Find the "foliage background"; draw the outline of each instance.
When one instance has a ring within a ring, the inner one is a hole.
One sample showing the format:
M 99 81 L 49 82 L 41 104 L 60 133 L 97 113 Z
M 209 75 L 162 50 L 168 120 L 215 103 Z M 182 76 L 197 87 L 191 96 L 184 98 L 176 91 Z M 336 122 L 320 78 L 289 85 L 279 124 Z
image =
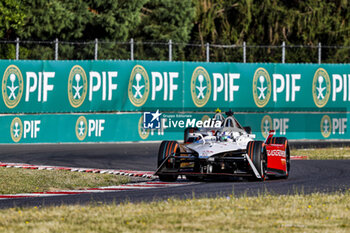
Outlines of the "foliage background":
M 53 42 L 57 37 L 60 42 L 59 59 L 94 59 L 94 39 L 99 39 L 99 59 L 130 59 L 130 39 L 135 38 L 135 59 L 154 60 L 166 60 L 168 56 L 168 47 L 167 42 L 171 39 L 174 44 L 173 60 L 197 60 L 202 61 L 206 59 L 205 46 L 207 42 L 214 46 L 210 51 L 210 61 L 242 61 L 242 45 L 244 41 L 248 44 L 247 61 L 281 62 L 281 45 L 284 40 L 287 46 L 286 62 L 317 62 L 317 46 L 319 42 L 325 46 L 322 51 L 322 60 L 326 62 L 350 62 L 349 54 L 350 38 L 350 5 L 348 0 L 311 0 L 307 1 L 291 0 L 142 0 L 136 1 L 124 0 L 1 0 L 0 5 L 0 39 L 4 41 L 13 41 L 18 37 L 23 41 L 42 41 L 42 43 L 21 43 L 20 59 L 54 59 L 54 46 Z M 0 43 L 0 58 L 13 59 L 15 55 L 15 44 Z M 231 48 L 215 47 L 222 44 L 240 46 Z M 269 45 L 269 47 L 254 47 L 257 45 Z

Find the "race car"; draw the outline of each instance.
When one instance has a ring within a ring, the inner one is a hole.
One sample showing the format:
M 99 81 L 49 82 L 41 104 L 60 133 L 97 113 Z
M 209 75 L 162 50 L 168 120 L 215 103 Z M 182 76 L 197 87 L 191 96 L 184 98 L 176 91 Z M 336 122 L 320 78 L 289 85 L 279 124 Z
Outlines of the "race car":
M 158 168 L 155 175 L 158 175 L 161 181 L 176 181 L 179 175 L 185 175 L 188 180 L 201 180 L 206 178 L 233 177 L 238 176 L 263 181 L 267 178 L 288 178 L 290 169 L 290 151 L 288 141 L 285 137 L 274 137 L 274 130 L 270 131 L 265 141 L 255 141 L 255 135 L 251 133 L 250 127 L 242 127 L 230 111 L 225 119 L 220 117 L 222 123 L 220 128 L 189 128 L 185 130 L 184 139 L 184 143 L 181 144 L 176 141 L 163 141 L 160 146 L 158 156 Z M 215 116 L 212 120 L 218 120 Z

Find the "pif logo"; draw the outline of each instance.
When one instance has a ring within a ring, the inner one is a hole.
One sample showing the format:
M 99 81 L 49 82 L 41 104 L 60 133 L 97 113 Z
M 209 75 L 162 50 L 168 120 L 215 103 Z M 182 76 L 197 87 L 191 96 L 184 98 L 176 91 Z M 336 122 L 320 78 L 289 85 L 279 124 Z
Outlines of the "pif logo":
M 210 77 L 207 71 L 202 67 L 197 67 L 194 71 L 192 75 L 191 82 L 191 93 L 192 99 L 194 103 L 197 107 L 203 107 L 208 101 L 210 97 L 211 93 L 211 82 Z
M 211 119 L 208 115 L 204 115 L 201 119 L 202 122 L 204 122 Z
M 258 68 L 255 73 L 254 75 L 253 82 L 253 96 L 255 104 L 260 108 L 264 107 L 268 103 L 271 96 L 271 80 L 268 72 L 263 68 Z
M 315 73 L 313 80 L 312 89 L 313 99 L 316 106 L 320 108 L 324 107 L 327 103 L 330 96 L 330 91 L 331 87 L 330 80 L 329 76 L 326 70 L 322 68 L 319 68 Z
M 146 129 L 144 126 L 144 115 L 142 115 L 139 120 L 138 125 L 138 131 L 140 138 L 145 139 L 147 139 L 149 135 L 150 131 L 150 129 Z
M 331 120 L 329 116 L 328 115 L 324 115 L 321 120 L 320 128 L 322 136 L 325 138 L 328 138 L 330 136 L 332 128 L 331 124 Z
M 83 103 L 85 99 L 87 92 L 87 78 L 86 74 L 84 70 L 81 66 L 77 65 L 71 69 L 69 76 L 68 83 L 68 98 L 70 103 L 72 107 L 76 108 L 80 107 Z
M 87 120 L 84 116 L 80 116 L 77 120 L 76 122 L 75 129 L 76 135 L 79 140 L 82 141 L 87 137 L 92 138 L 92 137 L 99 138 L 97 137 L 102 137 L 102 132 L 103 132 L 105 128 L 104 126 L 106 122 L 105 119 L 89 119 Z
M 139 107 L 144 105 L 147 100 L 149 93 L 149 79 L 148 75 L 146 71 L 142 66 L 138 65 L 136 65 L 133 69 L 131 74 L 130 76 L 128 88 L 128 96 L 130 101 L 134 106 Z
M 348 121 L 347 117 L 342 117 L 336 116 L 332 117 L 332 118 L 327 115 L 324 115 L 321 120 L 320 125 L 320 129 L 321 133 L 324 138 L 328 138 L 331 134 L 336 135 L 343 135 L 346 133 L 347 129 L 347 121 Z
M 24 120 L 22 125 L 22 121 L 17 117 L 12 120 L 10 128 L 11 137 L 14 142 L 18 142 L 22 139 L 22 135 L 24 139 L 35 139 L 37 138 L 40 131 L 41 120 Z
M 14 142 L 19 142 L 21 140 L 23 132 L 23 125 L 21 120 L 19 120 L 21 119 L 17 117 L 13 119 L 11 123 L 10 130 L 11 137 Z
M 21 99 L 23 92 L 23 78 L 21 72 L 18 67 L 14 65 L 9 65 L 11 66 L 8 66 L 4 73 L 3 77 L 2 86 L 2 92 L 3 100 L 6 106 L 11 109 L 17 106 Z
M 281 135 L 286 135 L 287 131 L 289 127 L 289 123 L 290 119 L 289 118 L 277 117 L 272 118 L 268 115 L 265 115 L 262 120 L 261 123 L 261 131 L 264 138 L 266 138 L 267 137 L 270 130 L 274 130 Z
M 263 137 L 266 138 L 268 135 L 270 130 L 272 130 L 272 120 L 270 116 L 269 115 L 265 115 L 262 120 L 261 123 L 261 132 Z
M 87 134 L 87 121 L 85 117 L 84 116 L 80 116 L 77 120 L 76 123 L 75 130 L 77 138 L 81 141 L 83 141 L 85 138 Z

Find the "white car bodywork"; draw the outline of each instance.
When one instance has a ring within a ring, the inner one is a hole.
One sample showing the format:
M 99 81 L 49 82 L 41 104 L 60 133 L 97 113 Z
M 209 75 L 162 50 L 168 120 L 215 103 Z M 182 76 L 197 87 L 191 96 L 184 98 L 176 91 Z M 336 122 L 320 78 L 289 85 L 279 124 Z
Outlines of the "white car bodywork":
M 185 144 L 183 147 L 189 151 L 193 151 L 197 152 L 200 158 L 207 158 L 220 153 L 229 152 L 240 150 L 245 150 L 249 141 L 253 141 L 256 135 L 252 134 L 248 134 L 240 124 L 236 121 L 234 117 L 230 116 L 224 120 L 222 128 L 203 128 L 199 130 L 199 132 L 192 133 L 188 136 L 199 139 L 189 144 Z
M 237 140 L 235 141 L 219 141 L 216 139 L 213 140 L 212 136 L 206 136 L 202 139 L 196 142 L 186 145 L 184 145 L 184 147 L 197 152 L 199 156 L 199 158 L 207 158 L 216 154 L 218 154 L 231 151 L 242 150 L 246 149 L 248 142 L 253 140 L 253 139 L 246 135 L 236 136 Z M 197 136 L 202 134 L 196 133 L 193 134 Z

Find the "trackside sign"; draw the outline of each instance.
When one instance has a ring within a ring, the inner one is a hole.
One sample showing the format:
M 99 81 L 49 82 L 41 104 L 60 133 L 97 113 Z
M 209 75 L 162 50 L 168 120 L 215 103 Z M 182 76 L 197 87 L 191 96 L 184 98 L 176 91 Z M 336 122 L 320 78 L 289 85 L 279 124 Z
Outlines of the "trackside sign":
M 330 111 L 345 112 L 350 105 L 350 65 L 344 64 L 321 65 L 311 64 L 221 63 L 141 61 L 19 61 L 1 60 L 0 65 L 0 74 L 2 81 L 0 108 L 0 113 L 58 113 L 71 112 L 82 113 L 86 112 L 133 111 L 138 112 L 159 110 L 163 112 L 172 111 L 212 111 L 217 108 L 251 112 L 300 111 Z
M 96 142 L 147 141 L 176 140 L 183 140 L 185 127 L 211 127 L 209 119 L 213 117 L 214 113 L 193 113 L 189 114 L 169 113 L 164 113 L 159 112 L 163 116 L 151 115 L 148 121 L 144 121 L 145 114 L 139 113 L 103 113 L 81 114 L 41 114 L 15 115 L 11 114 L 3 115 L 0 119 L 0 143 L 73 143 Z M 263 140 L 266 136 L 269 130 L 275 130 L 277 136 L 286 137 L 291 140 L 313 139 L 314 140 L 333 139 L 340 140 L 338 139 L 350 138 L 350 131 L 348 130 L 349 114 L 331 113 L 314 113 L 311 118 L 309 113 L 271 113 L 269 114 L 263 113 L 242 114 L 235 114 L 236 119 L 240 122 L 242 126 L 250 126 L 252 130 L 258 140 Z M 158 127 L 151 128 L 148 123 L 152 122 Z

